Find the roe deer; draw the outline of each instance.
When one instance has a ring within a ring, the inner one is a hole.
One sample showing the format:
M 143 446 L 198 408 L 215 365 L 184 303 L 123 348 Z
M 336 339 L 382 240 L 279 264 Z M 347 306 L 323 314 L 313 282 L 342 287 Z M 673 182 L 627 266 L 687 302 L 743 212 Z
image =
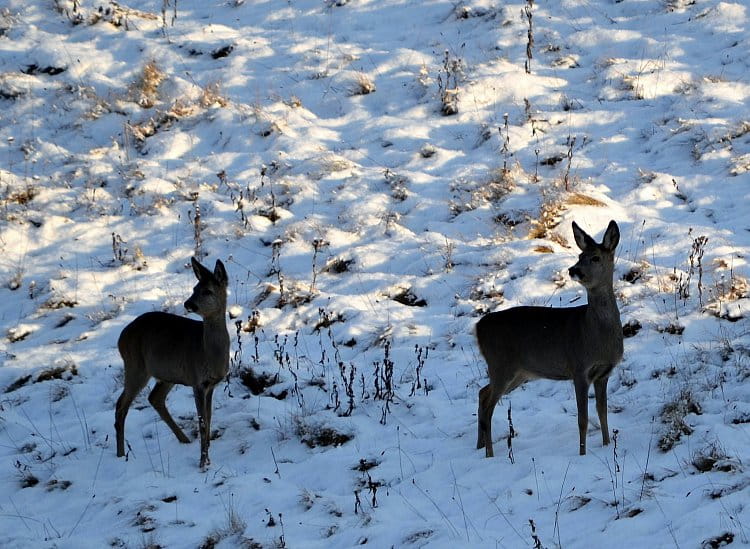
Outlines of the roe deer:
M 578 453 L 585 456 L 588 415 L 588 391 L 590 384 L 594 383 L 596 403 L 604 446 L 609 443 L 606 388 L 609 374 L 623 356 L 623 338 L 621 322 L 613 288 L 614 253 L 619 240 L 619 227 L 611 220 L 600 245 L 573 222 L 572 227 L 576 243 L 581 250 L 577 263 L 569 269 L 570 276 L 586 288 L 588 304 L 574 307 L 558 308 L 531 306 L 520 306 L 497 312 L 487 314 L 476 324 L 476 335 L 481 352 L 488 366 L 489 382 L 479 392 L 477 449 L 484 447 L 488 458 L 493 456 L 491 422 L 494 409 L 500 397 L 531 379 L 573 380 L 576 396 L 580 444 Z
M 175 383 L 192 387 L 198 416 L 201 449 L 200 468 L 204 469 L 210 462 L 208 453 L 211 433 L 212 396 L 215 386 L 227 375 L 228 369 L 230 340 L 225 320 L 228 277 L 223 263 L 217 259 L 213 273 L 191 257 L 192 266 L 198 281 L 191 296 L 184 304 L 186 310 L 202 316 L 203 322 L 167 313 L 149 312 L 141 315 L 124 328 L 118 340 L 118 348 L 124 362 L 124 388 L 116 404 L 115 421 L 118 457 L 124 456 L 124 424 L 131 402 L 153 376 L 157 380 L 148 397 L 149 401 L 180 442 L 189 443 L 189 439 L 175 422 L 166 408 L 165 399 Z

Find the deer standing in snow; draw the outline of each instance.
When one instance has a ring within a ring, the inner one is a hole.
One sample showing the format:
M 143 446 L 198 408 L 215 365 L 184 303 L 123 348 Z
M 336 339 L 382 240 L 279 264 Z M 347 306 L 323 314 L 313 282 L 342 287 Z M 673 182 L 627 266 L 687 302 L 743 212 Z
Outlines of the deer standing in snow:
M 200 468 L 204 469 L 210 462 L 208 453 L 211 433 L 212 396 L 215 387 L 228 373 L 230 337 L 225 322 L 228 278 L 223 263 L 217 259 L 213 273 L 191 257 L 192 266 L 198 281 L 191 296 L 184 304 L 186 310 L 202 316 L 202 321 L 162 312 L 148 312 L 138 317 L 124 328 L 118 340 L 118 348 L 124 362 L 124 388 L 116 404 L 115 421 L 118 457 L 125 456 L 124 431 L 125 419 L 132 401 L 152 377 L 157 381 L 149 395 L 148 400 L 181 443 L 191 442 L 173 419 L 166 407 L 165 400 L 174 383 L 192 387 L 198 416 L 200 439 Z
M 585 286 L 588 300 L 586 305 L 564 308 L 521 306 L 487 314 L 476 324 L 476 335 L 481 352 L 488 366 L 489 383 L 479 391 L 477 450 L 484 446 L 487 458 L 493 456 L 491 422 L 494 409 L 500 397 L 531 379 L 573 380 L 577 404 L 579 435 L 579 454 L 585 455 L 588 418 L 588 388 L 593 384 L 604 446 L 609 443 L 606 388 L 610 373 L 623 356 L 623 336 L 620 316 L 613 288 L 613 278 L 615 251 L 620 235 L 616 222 L 611 220 L 601 242 L 597 243 L 573 221 L 572 227 L 575 241 L 581 251 L 577 263 L 569 269 L 570 277 Z

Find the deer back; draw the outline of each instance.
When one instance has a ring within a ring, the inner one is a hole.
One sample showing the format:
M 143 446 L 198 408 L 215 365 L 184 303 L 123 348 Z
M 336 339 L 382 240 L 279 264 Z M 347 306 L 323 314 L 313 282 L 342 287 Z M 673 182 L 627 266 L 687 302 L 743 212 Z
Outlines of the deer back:
M 207 349 L 204 344 L 204 322 L 162 312 L 149 312 L 138 317 L 123 330 L 118 341 L 118 348 L 126 362 L 140 363 L 150 375 L 160 380 L 182 385 L 193 386 L 209 378 L 214 378 L 218 381 L 225 375 L 228 368 L 229 340 L 227 333 L 226 345 L 219 345 L 214 349 Z

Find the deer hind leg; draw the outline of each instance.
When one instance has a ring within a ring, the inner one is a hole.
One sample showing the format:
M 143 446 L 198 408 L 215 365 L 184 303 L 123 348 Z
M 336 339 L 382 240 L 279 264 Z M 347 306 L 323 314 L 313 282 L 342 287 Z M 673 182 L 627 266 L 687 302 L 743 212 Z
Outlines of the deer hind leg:
M 491 379 L 489 384 L 482 388 L 479 393 L 478 426 L 478 432 L 477 449 L 485 446 L 486 452 L 486 457 L 493 457 L 494 453 L 492 445 L 491 423 L 494 410 L 500 398 L 524 383 L 526 379 L 522 373 L 519 372 L 507 379 Z
M 478 396 L 477 428 L 478 426 L 477 443 L 476 448 L 479 449 L 485 447 L 485 435 L 486 425 L 483 420 L 487 397 L 487 393 L 492 391 L 489 384 L 480 389 Z
M 574 384 L 576 397 L 578 416 L 579 438 L 579 455 L 586 455 L 586 438 L 588 422 L 588 392 L 589 384 L 584 374 L 574 377 Z
M 127 414 L 134 399 L 147 383 L 150 377 L 146 371 L 142 364 L 137 364 L 131 361 L 126 361 L 124 372 L 124 387 L 122 392 L 116 403 L 115 412 L 115 426 L 116 434 L 117 456 L 121 457 L 125 456 L 124 426 Z
M 594 382 L 595 395 L 596 399 L 596 407 L 600 423 L 603 441 L 603 445 L 608 445 L 610 441 L 607 416 L 607 389 L 608 377 L 602 377 Z
M 494 453 L 492 443 L 492 417 L 497 403 L 503 393 L 501 390 L 496 389 L 492 382 L 480 390 L 479 395 L 478 424 L 478 448 L 484 446 L 486 457 L 493 457 Z
M 189 443 L 190 441 L 174 420 L 166 407 L 166 399 L 168 394 L 174 385 L 168 382 L 158 380 L 149 395 L 148 399 L 151 404 L 158 413 L 161 418 L 169 427 L 181 443 Z

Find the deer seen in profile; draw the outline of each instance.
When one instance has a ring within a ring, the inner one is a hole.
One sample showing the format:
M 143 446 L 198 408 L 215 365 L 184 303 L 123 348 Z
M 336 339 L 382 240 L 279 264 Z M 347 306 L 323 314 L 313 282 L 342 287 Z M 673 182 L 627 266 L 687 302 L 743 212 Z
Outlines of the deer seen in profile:
M 162 312 L 148 312 L 138 317 L 124 328 L 118 340 L 118 348 L 124 362 L 124 388 L 116 404 L 115 423 L 118 457 L 125 456 L 124 431 L 125 419 L 132 401 L 152 377 L 157 381 L 147 398 L 181 443 L 191 442 L 173 419 L 166 407 L 165 400 L 175 383 L 192 387 L 198 416 L 200 440 L 200 468 L 204 469 L 210 462 L 208 453 L 211 433 L 212 397 L 215 387 L 228 373 L 230 337 L 225 322 L 228 278 L 223 263 L 217 259 L 213 273 L 191 257 L 192 268 L 198 280 L 191 296 L 184 304 L 186 310 L 202 316 L 202 321 Z
M 586 305 L 563 308 L 520 306 L 497 312 L 485 314 L 476 325 L 476 335 L 480 350 L 488 366 L 489 383 L 479 391 L 477 449 L 485 448 L 486 457 L 493 457 L 491 422 L 494 409 L 500 397 L 531 379 L 573 380 L 577 404 L 579 435 L 579 454 L 585 455 L 588 418 L 588 388 L 594 383 L 596 403 L 604 446 L 609 443 L 607 416 L 607 384 L 610 373 L 623 356 L 623 336 L 620 316 L 613 288 L 613 278 L 615 251 L 620 235 L 616 222 L 611 220 L 601 242 L 597 243 L 573 221 L 572 227 L 575 241 L 581 251 L 576 264 L 569 268 L 570 277 L 585 286 L 588 300 Z

